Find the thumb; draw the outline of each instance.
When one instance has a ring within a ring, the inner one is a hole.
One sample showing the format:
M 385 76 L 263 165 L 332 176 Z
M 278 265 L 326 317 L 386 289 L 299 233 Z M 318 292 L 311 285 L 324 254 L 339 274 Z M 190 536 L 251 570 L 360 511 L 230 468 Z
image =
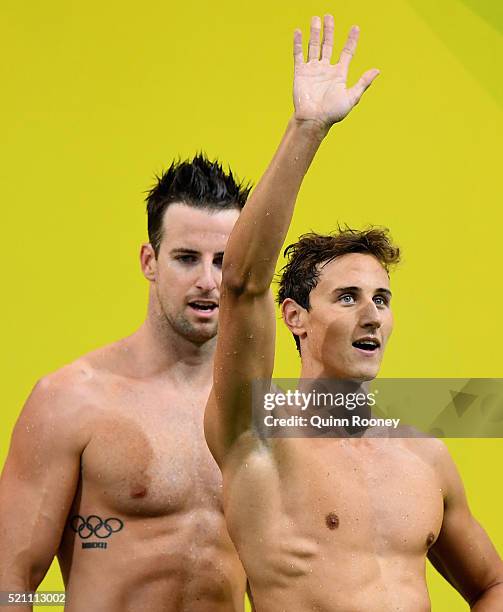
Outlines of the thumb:
M 368 88 L 380 73 L 380 71 L 376 69 L 372 69 L 365 72 L 355 85 L 348 90 L 348 95 L 349 95 L 352 106 L 355 106 L 360 100 L 363 94 Z

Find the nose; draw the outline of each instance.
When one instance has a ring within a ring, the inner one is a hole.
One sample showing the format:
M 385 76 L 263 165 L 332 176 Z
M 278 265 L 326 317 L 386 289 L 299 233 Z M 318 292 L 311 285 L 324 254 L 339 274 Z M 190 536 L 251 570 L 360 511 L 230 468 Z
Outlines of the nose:
M 200 267 L 198 271 L 198 276 L 196 280 L 195 284 L 198 289 L 203 292 L 210 292 L 217 288 L 218 284 L 217 273 L 214 266 L 212 262 L 202 262 Z
M 382 324 L 381 314 L 377 306 L 373 300 L 370 300 L 362 306 L 360 313 L 360 319 L 359 323 L 362 328 L 375 330 L 380 328 Z

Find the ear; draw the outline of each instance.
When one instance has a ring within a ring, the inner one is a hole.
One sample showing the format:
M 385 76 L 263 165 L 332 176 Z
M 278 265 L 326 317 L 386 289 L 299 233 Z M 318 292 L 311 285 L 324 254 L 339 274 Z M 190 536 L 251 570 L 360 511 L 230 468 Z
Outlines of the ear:
M 281 305 L 282 317 L 289 330 L 300 339 L 306 337 L 306 323 L 307 311 L 295 301 L 290 298 L 286 298 Z
M 152 281 L 156 281 L 157 263 L 155 252 L 151 244 L 150 243 L 142 244 L 140 251 L 140 259 L 141 267 L 143 274 L 147 280 Z

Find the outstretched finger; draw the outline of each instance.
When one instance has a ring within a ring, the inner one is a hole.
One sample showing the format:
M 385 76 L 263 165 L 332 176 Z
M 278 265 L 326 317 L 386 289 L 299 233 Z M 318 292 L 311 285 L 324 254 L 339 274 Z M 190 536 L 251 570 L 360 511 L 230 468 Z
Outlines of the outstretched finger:
M 302 45 L 302 34 L 301 30 L 297 29 L 294 32 L 293 48 L 294 62 L 295 65 L 302 64 L 304 60 Z
M 321 59 L 330 62 L 332 55 L 333 50 L 334 32 L 334 17 L 331 15 L 325 15 L 324 19 L 323 38 L 321 54 Z
M 319 60 L 320 54 L 320 43 L 321 23 L 321 19 L 317 16 L 313 16 L 311 20 L 310 33 L 310 37 L 308 49 L 308 61 Z
M 341 52 L 339 59 L 339 64 L 342 65 L 344 78 L 347 78 L 348 71 L 349 65 L 356 50 L 359 36 L 359 26 L 353 26 L 350 31 L 345 45 Z
M 363 94 L 368 88 L 379 74 L 379 70 L 375 69 L 372 69 L 365 72 L 356 84 L 347 91 L 351 101 L 353 107 L 360 101 Z

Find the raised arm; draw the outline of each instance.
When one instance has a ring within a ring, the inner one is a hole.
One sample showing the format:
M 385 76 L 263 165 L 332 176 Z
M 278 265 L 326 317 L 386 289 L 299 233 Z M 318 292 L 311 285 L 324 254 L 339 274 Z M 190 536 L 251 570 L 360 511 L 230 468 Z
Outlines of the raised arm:
M 463 485 L 457 470 L 445 446 L 439 442 L 438 469 L 443 481 L 444 499 L 444 517 L 441 531 L 434 545 L 428 553 L 429 559 L 438 571 L 451 583 L 466 600 L 474 612 L 495 612 L 503 610 L 503 563 L 485 531 L 472 515 L 467 502 Z
M 231 235 L 224 255 L 219 320 L 219 327 L 214 376 L 214 388 L 206 411 L 205 428 L 208 444 L 219 464 L 237 438 L 251 427 L 251 384 L 253 380 L 270 378 L 274 362 L 275 321 L 273 300 L 270 289 L 278 257 L 290 223 L 296 198 L 303 179 L 319 146 L 333 124 L 342 120 L 358 102 L 377 74 L 377 70 L 368 70 L 354 86 L 348 89 L 346 83 L 349 64 L 356 49 L 359 32 L 358 27 L 353 27 L 337 63 L 331 64 L 334 23 L 333 16 L 324 17 L 323 37 L 320 41 L 321 21 L 319 17 L 312 17 L 307 61 L 304 61 L 301 31 L 294 32 L 294 77 L 293 94 L 295 111 L 277 151 L 241 214 Z
M 26 591 L 35 590 L 45 575 L 57 551 L 70 506 L 74 497 L 79 475 L 80 455 L 85 444 L 76 430 L 76 421 L 69 416 L 68 403 L 72 400 L 60 385 L 42 380 L 35 388 L 25 406 L 13 432 L 10 449 L 0 481 L 0 591 Z

